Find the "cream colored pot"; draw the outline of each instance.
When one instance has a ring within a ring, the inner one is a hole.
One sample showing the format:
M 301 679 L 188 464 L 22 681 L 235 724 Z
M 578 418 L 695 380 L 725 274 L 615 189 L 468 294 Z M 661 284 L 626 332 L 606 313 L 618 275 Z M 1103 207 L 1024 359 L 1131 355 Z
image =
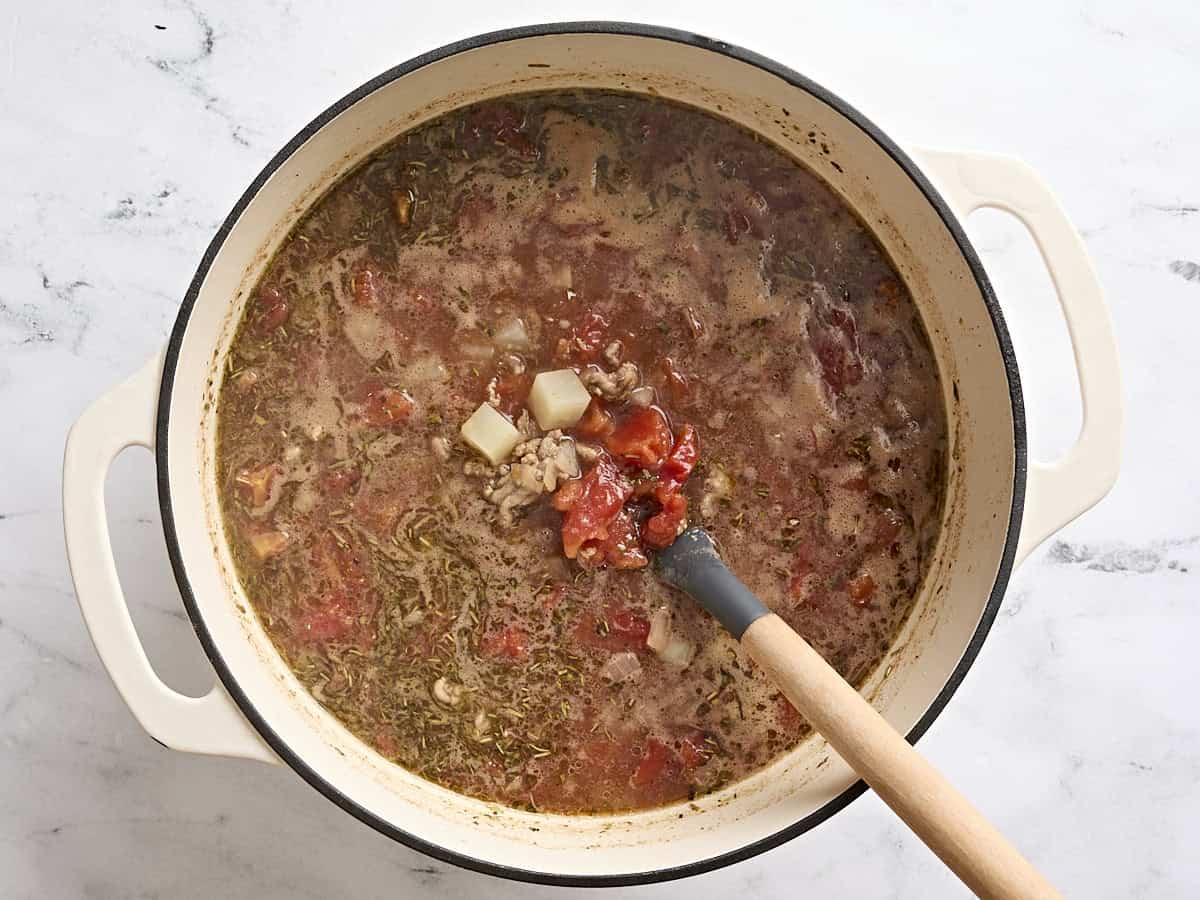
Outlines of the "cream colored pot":
M 871 225 L 907 282 L 928 328 L 941 370 L 950 426 L 952 459 L 944 526 L 934 564 L 903 634 L 864 689 L 892 725 L 916 739 L 944 707 L 971 663 L 996 613 L 1012 567 L 1040 542 L 1100 499 L 1110 489 L 1118 469 L 1120 413 L 1117 359 L 1108 312 L 1082 242 L 1047 189 L 1023 163 L 1001 157 L 900 148 L 847 104 L 794 72 L 749 52 L 688 34 L 633 25 L 588 23 L 527 28 L 477 37 L 412 60 L 364 85 L 313 121 L 275 157 L 244 194 L 211 243 L 187 294 L 166 350 L 88 408 L 71 432 L 65 453 L 64 510 L 70 562 L 82 610 L 101 658 L 136 718 L 156 740 L 178 750 L 242 757 L 286 765 L 350 814 L 399 841 L 456 864 L 515 878 L 567 884 L 620 884 L 676 878 L 740 860 L 804 832 L 845 806 L 864 789 L 818 736 L 761 773 L 693 803 L 629 815 L 573 817 L 520 812 L 455 794 L 388 763 L 343 728 L 303 689 L 274 649 L 242 593 L 218 519 L 214 472 L 215 399 L 240 309 L 273 252 L 304 211 L 338 178 L 400 132 L 462 104 L 519 91 L 583 87 L 652 92 L 731 118 L 787 150 L 826 180 Z M 997 302 L 960 219 L 983 205 L 1015 212 L 1034 235 L 1054 280 L 1071 335 L 1083 395 L 1084 425 L 1074 448 L 1053 467 L 1028 462 L 1018 370 Z M 105 472 L 117 452 L 133 444 L 154 448 L 166 543 L 186 608 L 220 681 L 199 700 L 179 695 L 157 679 L 135 634 L 114 566 L 103 506 Z

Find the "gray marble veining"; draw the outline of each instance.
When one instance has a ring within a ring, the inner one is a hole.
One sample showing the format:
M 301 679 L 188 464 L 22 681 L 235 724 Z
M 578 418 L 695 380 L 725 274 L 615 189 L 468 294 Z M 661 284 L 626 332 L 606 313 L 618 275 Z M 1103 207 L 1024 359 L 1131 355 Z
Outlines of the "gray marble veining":
M 1200 895 L 1200 707 L 1191 696 L 1200 676 L 1200 479 L 1196 475 L 1200 269 L 1200 7 L 1178 0 L 1147 6 L 1115 2 L 972 4 L 744 4 L 526 3 L 518 10 L 473 2 L 418 7 L 375 0 L 358 4 L 46 0 L 0 8 L 0 407 L 4 423 L 0 497 L 0 893 L 6 897 L 553 897 L 569 892 L 497 882 L 420 856 L 358 825 L 285 770 L 166 752 L 145 736 L 122 704 L 94 654 L 75 605 L 62 545 L 58 474 L 64 432 L 88 403 L 161 346 L 195 266 L 224 214 L 268 158 L 321 109 L 372 75 L 423 50 L 483 30 L 526 22 L 596 17 L 657 21 L 739 42 L 793 66 L 848 98 L 901 141 L 1007 152 L 1027 159 L 1055 189 L 1084 236 L 1109 293 L 1125 368 L 1128 438 L 1121 482 L 1104 504 L 1047 544 L 1019 571 L 976 667 L 920 746 L 1069 896 L 1126 898 Z M 688 882 L 611 892 L 618 897 L 960 897 L 956 881 L 869 795 L 808 835 L 756 859 Z M 1034 452 L 1045 458 L 1068 446 L 1080 419 L 1064 331 L 1028 237 L 1001 216 L 984 213 L 970 223 L 1005 307 L 1020 357 Z M 160 673 L 183 690 L 204 691 L 212 677 L 181 610 L 162 546 L 149 457 L 134 451 L 118 460 L 108 484 L 114 543 L 139 630 Z

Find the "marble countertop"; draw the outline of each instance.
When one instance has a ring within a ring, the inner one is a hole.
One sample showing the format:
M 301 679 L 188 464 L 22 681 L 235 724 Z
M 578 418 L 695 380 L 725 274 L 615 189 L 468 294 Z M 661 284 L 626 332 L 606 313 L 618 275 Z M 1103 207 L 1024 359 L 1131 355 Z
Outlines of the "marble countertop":
M 1200 479 L 1196 476 L 1200 294 L 1200 6 L 1179 0 L 1135 7 L 1121 2 L 945 4 L 935 13 L 921 4 L 666 3 L 526 1 L 516 15 L 495 4 L 463 2 L 436 8 L 378 1 L 352 4 L 44 0 L 0 12 L 0 407 L 5 421 L 0 486 L 0 869 L 5 897 L 556 897 L 569 892 L 511 884 L 453 868 L 389 842 L 339 811 L 287 770 L 165 751 L 146 736 L 128 713 L 94 654 L 74 600 L 61 535 L 60 464 L 64 433 L 85 406 L 162 345 L 190 277 L 219 221 L 266 160 L 319 110 L 382 69 L 454 38 L 523 22 L 604 17 L 655 21 L 721 37 L 775 57 L 840 93 L 902 142 L 1006 152 L 1026 159 L 1051 183 L 1083 234 L 1110 296 L 1123 358 L 1128 433 L 1122 478 L 1109 498 L 1035 554 L 1017 574 L 989 640 L 954 700 L 920 746 L 1069 896 L 1126 898 L 1200 895 L 1200 705 L 1191 693 L 1200 681 Z M 962 888 L 871 794 L 804 837 L 750 861 L 682 883 L 613 891 L 619 897 L 725 896 L 784 897 L 961 896 Z M 1029 237 L 1000 213 L 975 216 L 969 224 L 997 286 L 1019 350 L 1034 454 L 1047 459 L 1070 444 L 1080 416 L 1064 329 Z M 180 689 L 203 691 L 212 676 L 183 614 L 163 548 L 149 456 L 138 450 L 119 458 L 107 485 L 116 551 L 139 630 L 160 673 Z

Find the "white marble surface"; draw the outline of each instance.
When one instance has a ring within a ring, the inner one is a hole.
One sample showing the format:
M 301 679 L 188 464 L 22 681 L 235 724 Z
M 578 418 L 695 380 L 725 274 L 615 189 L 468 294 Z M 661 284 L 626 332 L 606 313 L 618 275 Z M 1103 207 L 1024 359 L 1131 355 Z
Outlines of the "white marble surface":
M 495 4 L 352 4 L 42 0 L 0 9 L 0 411 L 0 894 L 6 897 L 556 897 L 568 892 L 508 884 L 433 862 L 355 823 L 284 769 L 167 752 L 145 737 L 100 667 L 80 620 L 65 562 L 60 522 L 60 454 L 66 429 L 88 402 L 161 346 L 201 252 L 236 197 L 271 155 L 313 114 L 372 75 L 418 52 L 476 32 L 521 22 L 602 17 L 656 21 L 715 35 L 769 54 L 841 93 L 902 141 L 1009 152 L 1027 159 L 1054 187 L 1084 234 L 1110 295 L 1124 362 L 1129 434 L 1122 479 L 1108 500 L 1035 555 L 1017 575 L 995 627 L 966 683 L 920 747 L 1072 897 L 1179 897 L 1200 895 L 1200 705 L 1194 697 L 1200 677 L 1200 478 L 1196 477 L 1200 276 L 1200 7 L 1183 0 L 1155 4 L 1011 2 L 1002 5 L 824 4 L 577 3 L 528 0 L 514 13 Z M 962 888 L 870 795 L 806 836 L 756 859 L 688 882 L 611 892 L 622 897 L 719 896 L 791 897 L 960 896 Z M 1080 417 L 1062 328 L 1027 236 L 997 213 L 971 220 L 1009 316 L 1025 377 L 1033 448 L 1044 457 L 1068 445 Z M 162 546 L 149 457 L 139 451 L 119 459 L 108 484 L 118 556 L 141 632 L 165 678 L 200 691 L 212 677 L 182 613 Z

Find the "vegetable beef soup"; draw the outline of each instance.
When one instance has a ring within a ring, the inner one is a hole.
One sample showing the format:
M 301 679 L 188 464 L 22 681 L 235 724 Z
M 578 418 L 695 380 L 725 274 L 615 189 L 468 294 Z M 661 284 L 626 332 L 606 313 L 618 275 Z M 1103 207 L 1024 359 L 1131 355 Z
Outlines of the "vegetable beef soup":
M 796 745 L 806 724 L 707 613 L 656 579 L 648 563 L 690 523 L 708 528 L 734 572 L 854 683 L 880 660 L 911 607 L 939 531 L 947 425 L 936 365 L 910 294 L 868 229 L 821 181 L 785 153 L 726 121 L 651 97 L 588 91 L 530 94 L 461 109 L 404 134 L 334 186 L 294 227 L 257 286 L 233 341 L 219 393 L 217 471 L 228 538 L 244 590 L 274 643 L 311 694 L 366 744 L 410 771 L 459 792 L 528 809 L 575 814 L 633 810 L 694 798 L 747 776 Z

